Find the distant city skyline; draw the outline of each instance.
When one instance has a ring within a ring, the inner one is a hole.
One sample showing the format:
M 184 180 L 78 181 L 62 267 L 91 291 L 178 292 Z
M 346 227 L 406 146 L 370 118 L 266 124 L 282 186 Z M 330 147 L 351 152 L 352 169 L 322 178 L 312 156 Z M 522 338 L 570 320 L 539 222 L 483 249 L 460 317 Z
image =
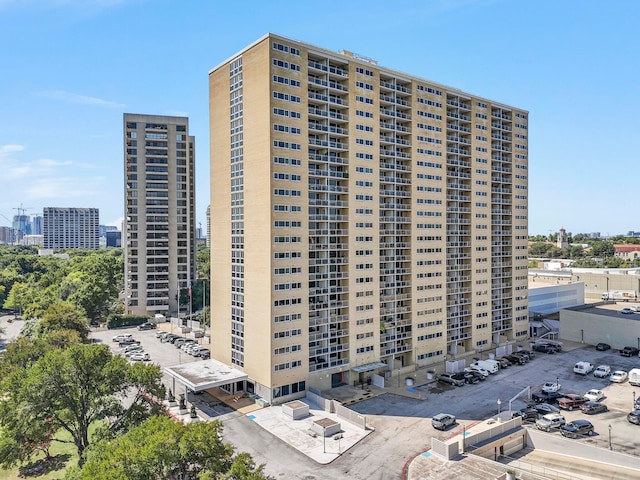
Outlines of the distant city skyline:
M 529 233 L 533 235 L 558 231 L 562 227 L 573 233 L 600 232 L 604 236 L 640 230 L 632 216 L 623 214 L 624 206 L 636 204 L 636 193 L 629 180 L 640 174 L 640 165 L 627 142 L 636 135 L 640 93 L 638 52 L 632 49 L 640 40 L 635 20 L 640 14 L 640 3 L 623 0 L 605 8 L 600 1 L 569 2 L 512 2 L 504 0 L 435 0 L 395 5 L 390 17 L 387 3 L 377 1 L 325 2 L 322 9 L 304 2 L 244 2 L 241 23 L 235 3 L 194 2 L 187 8 L 177 8 L 173 2 L 140 0 L 0 0 L 1 39 L 6 46 L 3 58 L 8 74 L 0 77 L 0 167 L 2 186 L 0 197 L 0 225 L 10 225 L 4 217 L 12 218 L 21 204 L 40 214 L 45 206 L 100 208 L 102 223 L 119 226 L 123 216 L 122 113 L 189 116 L 191 133 L 199 139 L 196 149 L 196 226 L 206 227 L 206 209 L 210 202 L 208 72 L 228 55 L 269 31 L 336 50 L 349 50 L 377 60 L 381 66 L 401 71 L 529 110 Z M 327 29 L 339 10 L 344 28 Z M 161 47 L 166 63 L 158 63 L 152 52 Z M 158 41 L 158 31 L 182 32 Z

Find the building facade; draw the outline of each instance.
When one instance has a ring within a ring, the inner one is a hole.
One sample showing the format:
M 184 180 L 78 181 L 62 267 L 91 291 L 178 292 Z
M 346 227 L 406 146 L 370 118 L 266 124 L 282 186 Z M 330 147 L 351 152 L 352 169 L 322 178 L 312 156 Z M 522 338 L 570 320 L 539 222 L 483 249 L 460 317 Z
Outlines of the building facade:
M 170 314 L 179 314 L 178 293 L 187 289 L 195 278 L 195 138 L 189 135 L 188 118 L 184 117 L 132 114 L 124 114 L 125 220 L 123 226 L 123 239 L 125 255 L 125 308 L 128 313 L 139 315 Z
M 96 208 L 73 208 L 45 207 L 43 211 L 43 244 L 45 249 L 99 249 L 99 210 Z
M 347 52 L 337 53 L 269 33 L 210 71 L 211 222 L 212 296 L 217 301 L 212 313 L 212 353 L 217 359 L 245 370 L 250 380 L 245 388 L 276 404 L 301 395 L 311 386 L 320 389 L 367 380 L 372 373 L 400 373 L 473 354 L 528 337 L 527 304 L 528 112 L 380 66 L 375 61 Z

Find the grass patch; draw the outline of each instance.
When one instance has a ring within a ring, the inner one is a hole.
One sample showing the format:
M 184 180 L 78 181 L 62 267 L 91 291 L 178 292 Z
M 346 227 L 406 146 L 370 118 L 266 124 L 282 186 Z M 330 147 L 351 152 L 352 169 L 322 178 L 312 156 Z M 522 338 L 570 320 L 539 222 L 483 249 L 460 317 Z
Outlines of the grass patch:
M 53 441 L 49 450 L 51 458 L 47 462 L 43 453 L 34 456 L 31 461 L 22 465 L 9 470 L 0 470 L 0 480 L 22 480 L 26 479 L 47 480 L 59 480 L 65 477 L 67 469 L 76 465 L 78 461 L 77 449 L 74 443 L 64 443 Z M 65 440 L 71 440 L 71 435 L 67 432 L 61 429 L 55 437 Z M 99 422 L 90 426 L 90 437 L 99 423 Z

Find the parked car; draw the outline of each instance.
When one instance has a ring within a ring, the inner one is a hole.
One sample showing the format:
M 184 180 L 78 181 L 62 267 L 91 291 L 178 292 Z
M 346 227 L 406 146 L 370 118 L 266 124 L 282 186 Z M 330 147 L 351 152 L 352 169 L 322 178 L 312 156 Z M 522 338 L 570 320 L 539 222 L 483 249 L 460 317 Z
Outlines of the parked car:
M 135 351 L 143 350 L 143 348 L 141 345 L 137 344 L 133 344 L 125 347 L 124 348 L 123 353 L 127 353 Z
M 512 352 L 511 356 L 516 356 L 524 360 L 525 364 L 527 361 L 528 363 L 530 359 L 528 355 L 520 351 L 515 351 L 517 352 Z
M 542 391 L 548 393 L 554 392 L 558 392 L 560 390 L 561 386 L 562 385 L 557 382 L 546 382 L 546 383 L 542 385 Z
M 129 333 L 125 333 L 127 334 L 121 334 L 115 335 L 112 339 L 113 342 L 122 342 L 131 339 L 133 339 L 133 335 Z
M 611 372 L 611 367 L 608 365 L 600 365 L 594 370 L 593 375 L 596 377 L 600 378 L 604 378 L 610 376 Z
M 554 346 L 547 344 L 539 344 L 537 343 L 532 346 L 532 350 L 543 353 L 552 354 L 556 353 L 556 349 Z
M 469 367 L 467 367 L 468 368 L 473 371 L 475 371 L 479 373 L 485 377 L 485 378 L 489 376 L 490 375 L 489 371 L 481 367 L 480 367 L 472 365 Z M 465 367 L 465 372 L 466 370 L 467 369 Z
M 588 401 L 581 405 L 580 409 L 583 413 L 588 414 L 595 414 L 608 411 L 608 407 L 603 403 L 595 401 Z
M 166 335 L 167 335 L 171 332 L 161 331 L 163 330 L 159 330 L 155 332 L 155 334 L 156 338 L 160 339 Z
M 620 352 L 621 355 L 627 357 L 638 356 L 639 352 L 640 352 L 638 348 L 629 346 L 625 346 Z
M 150 357 L 149 353 L 143 352 L 138 352 L 136 353 L 135 353 L 130 356 L 130 360 L 135 361 L 149 361 Z
M 142 347 L 137 348 L 139 349 L 132 350 L 124 353 L 125 358 L 129 358 L 133 355 L 139 353 L 144 353 L 144 351 Z
M 481 379 L 484 380 L 484 377 L 480 373 L 473 370 L 468 367 L 464 369 L 464 379 L 465 383 L 469 384 L 473 384 L 477 383 L 481 381 Z
M 177 348 L 181 348 L 183 345 L 196 343 L 194 339 L 189 339 L 182 337 L 180 337 L 173 342 L 173 345 Z
M 518 365 L 522 365 L 526 363 L 526 360 L 522 357 L 518 356 L 514 354 L 505 355 L 505 357 L 513 364 Z
M 440 430 L 445 430 L 456 423 L 456 418 L 454 415 L 445 413 L 440 413 L 432 417 L 432 421 L 431 421 L 433 428 Z
M 599 351 L 605 351 L 610 349 L 611 347 L 609 344 L 605 343 L 598 343 L 596 346 L 596 350 Z
M 533 351 L 521 349 L 516 352 L 517 353 L 527 356 L 529 360 L 531 360 L 535 358 L 535 352 Z
M 207 356 L 207 358 L 210 358 L 210 350 L 207 348 L 203 347 L 201 348 L 195 352 L 194 356 L 199 357 L 204 359 L 204 356 Z
M 563 397 L 558 399 L 557 403 L 560 408 L 568 410 L 572 410 L 575 408 L 579 408 L 580 406 L 588 401 L 585 397 L 575 394 L 565 394 Z
M 200 348 L 200 345 L 196 343 L 185 343 L 187 344 L 183 344 L 180 348 L 187 353 L 192 354 L 192 352 L 191 352 L 193 349 Z
M 134 338 L 129 338 L 119 342 L 119 347 L 125 347 L 129 345 L 139 345 L 140 343 L 141 342 L 133 339 Z
M 536 404 L 528 406 L 528 408 L 532 408 L 536 410 L 539 416 L 542 416 L 551 413 L 559 413 L 560 409 L 554 405 L 547 403 L 539 403 L 541 404 Z
M 146 322 L 142 324 L 137 326 L 137 329 L 141 331 L 144 330 L 151 330 L 156 328 L 156 326 L 154 323 L 150 322 Z
M 580 361 L 575 364 L 573 369 L 574 373 L 580 374 L 582 375 L 586 375 L 594 370 L 594 365 L 589 362 L 584 361 Z
M 169 334 L 166 334 L 161 337 L 160 338 L 162 343 L 171 343 L 172 340 L 176 340 L 175 339 L 180 337 L 180 335 L 175 334 L 171 333 L 167 333 Z
M 463 386 L 465 382 L 463 377 L 462 380 L 453 373 L 444 373 L 436 376 L 437 381 L 442 383 L 446 383 L 457 386 Z
M 584 397 L 588 399 L 589 401 L 598 402 L 605 398 L 604 392 L 600 390 L 594 389 L 590 389 L 585 393 Z
M 636 408 L 627 415 L 627 421 L 633 424 L 640 425 L 640 409 Z
M 560 392 L 538 392 L 531 395 L 532 400 L 536 403 L 544 403 L 553 404 L 557 403 L 558 399 L 564 396 L 564 394 Z
M 189 355 L 196 356 L 199 351 L 204 349 L 205 347 L 196 344 L 186 350 Z
M 576 438 L 580 436 L 586 436 L 594 434 L 594 429 L 592 424 L 588 420 L 578 419 L 580 420 L 575 420 L 565 425 L 561 426 L 560 431 L 563 436 L 571 438 Z
M 632 314 L 636 312 L 633 309 L 629 308 L 624 308 L 620 310 L 621 315 L 622 314 Z
M 609 378 L 611 382 L 618 383 L 624 383 L 627 379 L 628 374 L 624 371 L 614 371 Z
M 501 364 L 501 368 L 506 368 L 512 365 L 512 363 L 505 357 L 500 357 L 495 359 Z
M 564 425 L 566 421 L 563 415 L 556 413 L 551 413 L 544 415 L 536 421 L 536 427 L 541 430 L 549 432 L 553 429 L 557 429 Z
M 521 417 L 523 422 L 534 422 L 538 419 L 539 413 L 535 408 L 528 408 L 519 410 L 512 413 L 512 418 Z

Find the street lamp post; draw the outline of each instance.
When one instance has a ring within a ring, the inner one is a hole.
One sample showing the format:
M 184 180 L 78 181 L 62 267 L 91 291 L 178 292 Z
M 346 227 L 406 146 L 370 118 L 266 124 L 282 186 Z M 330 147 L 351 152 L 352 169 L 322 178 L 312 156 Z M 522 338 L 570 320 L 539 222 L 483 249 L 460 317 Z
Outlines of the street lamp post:
M 323 453 L 326 453 L 326 427 L 323 426 Z
M 497 416 L 498 420 L 500 419 L 501 403 L 502 403 L 500 399 L 498 399 L 497 402 L 497 407 L 498 411 L 497 412 Z
M 635 408 L 636 400 L 636 395 L 635 391 L 631 392 L 633 393 L 633 401 L 632 410 L 635 410 L 636 406 Z
M 559 382 L 559 377 L 556 377 L 556 391 L 558 390 Z
M 465 451 L 465 446 L 466 430 L 466 426 L 467 425 L 463 424 L 462 444 L 462 452 L 464 455 Z
M 611 433 L 612 429 L 611 424 L 608 425 L 609 439 L 609 450 L 612 450 L 612 446 Z

